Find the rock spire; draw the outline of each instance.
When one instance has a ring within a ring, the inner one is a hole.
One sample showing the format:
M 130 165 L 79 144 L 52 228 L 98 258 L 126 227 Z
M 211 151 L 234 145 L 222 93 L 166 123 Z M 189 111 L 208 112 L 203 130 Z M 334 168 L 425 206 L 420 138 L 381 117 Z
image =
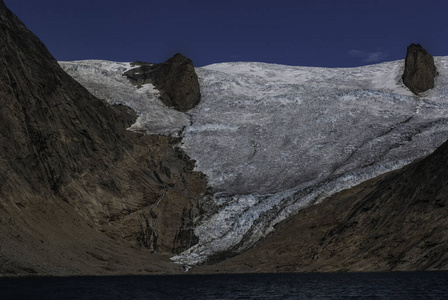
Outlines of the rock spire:
M 405 61 L 405 70 L 402 76 L 403 82 L 414 94 L 418 94 L 426 91 L 434 87 L 434 80 L 437 73 L 433 57 L 419 44 L 411 44 L 407 49 L 407 53 Z

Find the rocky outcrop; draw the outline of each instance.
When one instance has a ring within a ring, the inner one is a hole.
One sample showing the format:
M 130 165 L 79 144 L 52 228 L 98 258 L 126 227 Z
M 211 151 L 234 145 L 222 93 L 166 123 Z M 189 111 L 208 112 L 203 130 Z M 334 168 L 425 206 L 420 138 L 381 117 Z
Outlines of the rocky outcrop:
M 201 96 L 198 78 L 191 60 L 179 53 L 162 64 L 154 64 L 138 62 L 133 63 L 136 67 L 123 74 L 134 84 L 140 86 L 146 83 L 152 83 L 159 90 L 161 101 L 167 106 L 183 112 L 187 111 L 196 106 L 200 101 Z
M 150 253 L 172 254 L 184 250 L 195 242 L 192 225 L 199 212 L 199 201 L 206 191 L 205 175 L 193 171 L 194 162 L 177 147 L 178 140 L 160 136 L 146 136 L 125 130 L 135 121 L 136 115 L 126 107 L 110 105 L 96 98 L 62 70 L 46 48 L 0 0 L 0 224 L 0 274 L 26 273 L 28 269 L 38 274 L 56 274 L 57 265 L 66 273 L 100 273 L 117 271 L 127 265 L 142 268 L 142 272 L 151 272 L 165 267 L 152 268 L 156 260 L 149 257 L 143 268 L 142 263 Z M 133 260 L 133 256 L 142 258 L 138 267 Z
M 412 44 L 407 48 L 407 52 L 405 62 L 405 68 L 404 73 L 402 77 L 403 82 L 413 93 L 418 94 L 433 88 L 434 86 L 434 80 L 437 73 L 433 58 L 421 45 L 417 44 Z
M 448 270 L 448 264 L 448 200 L 448 141 L 428 157 L 403 168 L 368 181 L 354 188 L 343 191 L 316 205 L 303 209 L 295 216 L 277 226 L 274 232 L 251 249 L 241 254 L 218 263 L 198 267 L 195 272 L 325 272 L 348 271 L 387 271 Z

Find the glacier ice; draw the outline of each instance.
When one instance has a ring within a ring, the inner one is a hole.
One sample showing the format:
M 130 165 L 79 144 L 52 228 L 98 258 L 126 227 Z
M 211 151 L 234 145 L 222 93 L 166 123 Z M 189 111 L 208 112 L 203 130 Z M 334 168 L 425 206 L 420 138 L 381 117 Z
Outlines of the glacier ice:
M 418 96 L 411 93 L 401 82 L 404 65 L 402 60 L 355 68 L 321 68 L 288 66 L 262 63 L 220 63 L 196 69 L 200 80 L 202 99 L 199 105 L 187 113 L 181 113 L 165 107 L 157 98 L 157 92 L 152 86 L 134 87 L 121 75 L 131 64 L 99 61 L 60 62 L 63 68 L 96 95 L 112 103 L 124 103 L 139 112 L 139 118 L 131 129 L 153 133 L 183 136 L 181 147 L 196 161 L 196 168 L 206 174 L 214 195 L 212 201 L 220 208 L 217 213 L 204 219 L 195 230 L 200 243 L 172 259 L 187 266 L 203 262 L 212 256 L 222 253 L 236 253 L 248 247 L 273 230 L 275 224 L 296 213 L 303 206 L 318 202 L 334 193 L 386 172 L 391 171 L 431 152 L 448 138 L 448 57 L 435 57 L 435 63 L 439 72 L 435 88 Z

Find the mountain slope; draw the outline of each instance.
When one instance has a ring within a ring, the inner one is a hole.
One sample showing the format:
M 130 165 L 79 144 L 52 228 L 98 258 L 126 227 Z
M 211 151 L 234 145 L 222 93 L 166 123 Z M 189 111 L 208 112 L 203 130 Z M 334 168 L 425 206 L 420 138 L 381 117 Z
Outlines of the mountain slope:
M 316 205 L 303 209 L 295 216 L 277 226 L 275 232 L 252 248 L 239 255 L 220 262 L 224 257 L 215 257 L 217 264 L 197 267 L 196 272 L 299 272 L 332 271 L 395 271 L 418 270 L 448 270 L 448 221 L 446 217 L 448 213 L 448 143 L 445 143 L 430 156 L 396 171 L 378 177 L 351 189 L 343 191 Z
M 113 106 L 95 97 L 63 71 L 45 47 L 0 0 L 0 148 L 0 270 L 0 274 L 36 272 L 40 273 L 85 273 L 136 272 L 139 268 L 142 272 L 159 271 L 163 268 L 175 270 L 168 262 L 158 263 L 149 253 L 174 254 L 186 249 L 198 240 L 192 232 L 192 220 L 198 213 L 198 201 L 205 191 L 206 182 L 203 175 L 192 171 L 193 163 L 176 145 L 179 140 L 161 136 L 144 136 L 125 130 L 135 121 L 136 115 L 124 106 Z M 146 260 L 145 266 L 132 260 L 134 256 Z

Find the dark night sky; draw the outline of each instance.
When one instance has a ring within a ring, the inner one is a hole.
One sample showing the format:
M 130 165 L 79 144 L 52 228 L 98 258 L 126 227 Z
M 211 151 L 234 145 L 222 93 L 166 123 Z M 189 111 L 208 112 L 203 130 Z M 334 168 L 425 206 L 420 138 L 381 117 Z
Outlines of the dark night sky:
M 118 61 L 135 61 L 162 62 L 178 51 L 191 58 L 196 66 L 228 61 L 259 61 L 292 65 L 335 67 L 357 66 L 404 58 L 409 43 L 419 43 L 433 55 L 448 56 L 448 1 L 418 0 L 340 0 L 287 1 L 283 0 L 262 1 L 228 0 L 224 1 L 184 0 L 180 1 L 104 0 L 4 0 L 7 6 L 43 41 L 58 60 L 103 59 Z

